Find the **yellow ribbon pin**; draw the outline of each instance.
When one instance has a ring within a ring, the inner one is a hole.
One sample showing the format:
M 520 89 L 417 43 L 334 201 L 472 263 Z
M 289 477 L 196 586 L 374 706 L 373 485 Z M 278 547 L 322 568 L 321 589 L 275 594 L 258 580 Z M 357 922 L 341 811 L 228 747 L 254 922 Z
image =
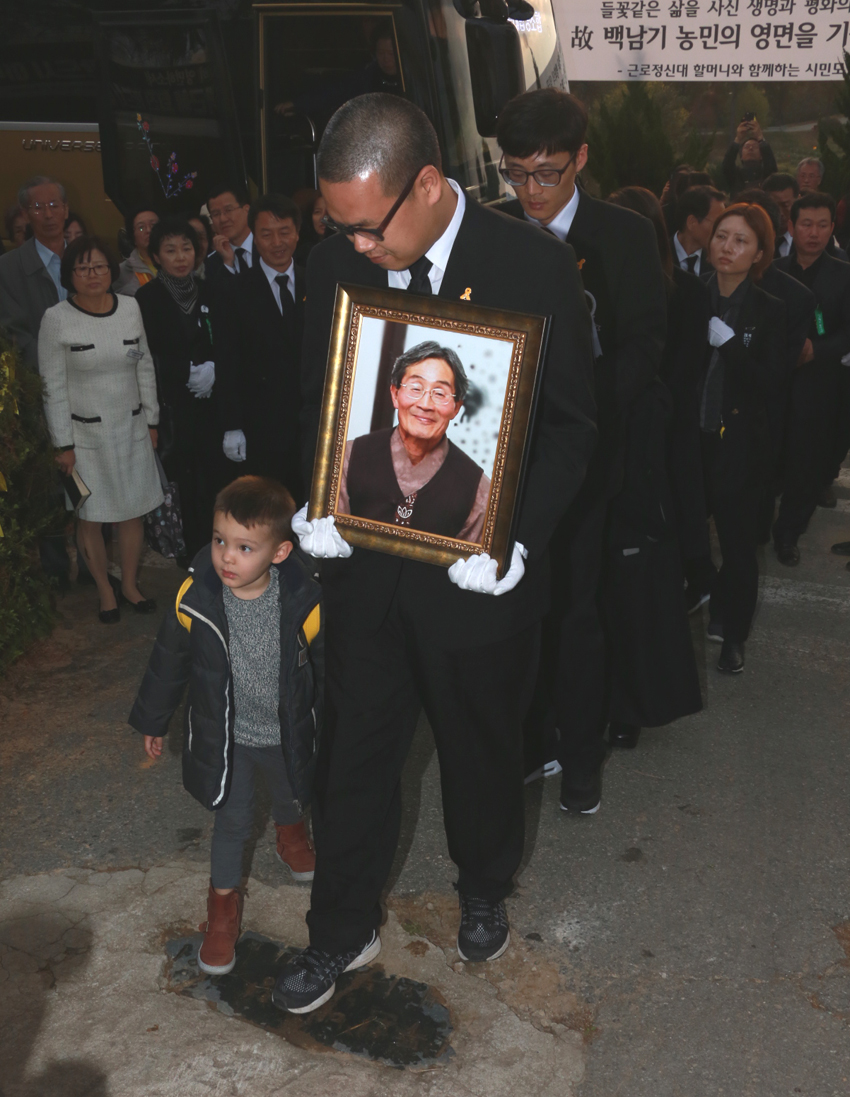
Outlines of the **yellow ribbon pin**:
M 467 287 L 464 292 L 460 297 L 460 300 L 467 301 L 471 301 L 471 287 Z

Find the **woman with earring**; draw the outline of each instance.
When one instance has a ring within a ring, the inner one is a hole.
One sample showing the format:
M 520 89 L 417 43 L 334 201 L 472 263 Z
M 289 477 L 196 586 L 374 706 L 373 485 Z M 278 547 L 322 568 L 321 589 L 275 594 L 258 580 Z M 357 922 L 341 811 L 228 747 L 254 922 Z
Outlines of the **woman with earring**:
M 138 590 L 137 577 L 143 542 L 143 516 L 164 502 L 154 454 L 159 411 L 154 371 L 138 306 L 133 300 L 116 295 L 111 288 L 118 266 L 105 245 L 96 237 L 80 237 L 67 246 L 62 259 L 60 278 L 69 298 L 45 311 L 38 340 L 39 370 L 45 383 L 45 411 L 61 471 L 69 476 L 75 468 L 91 493 L 79 509 L 78 544 L 98 588 L 101 621 L 107 625 L 119 621 L 119 600 L 131 605 L 136 613 L 154 613 L 157 605 Z M 109 576 L 101 524 L 117 522 L 121 583 Z
M 708 511 L 714 518 L 722 561 L 711 591 L 709 638 L 722 644 L 718 670 L 738 674 L 744 667 L 744 648 L 756 606 L 758 590 L 757 531 L 759 507 L 782 427 L 786 390 L 783 362 L 785 335 L 785 311 L 782 303 L 759 288 L 758 282 L 774 257 L 774 232 L 767 214 L 760 206 L 737 204 L 728 207 L 714 224 L 708 250 L 714 271 L 708 281 L 712 314 L 708 329 L 704 365 L 698 388 L 702 454 Z

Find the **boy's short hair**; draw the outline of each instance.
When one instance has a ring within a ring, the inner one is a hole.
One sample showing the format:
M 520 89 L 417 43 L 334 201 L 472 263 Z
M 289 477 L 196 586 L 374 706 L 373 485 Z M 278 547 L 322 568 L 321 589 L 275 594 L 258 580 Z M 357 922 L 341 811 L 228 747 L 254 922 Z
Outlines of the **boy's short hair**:
M 293 540 L 291 521 L 297 509 L 294 499 L 286 487 L 278 481 L 270 478 L 251 475 L 247 475 L 236 479 L 218 493 L 214 506 L 214 513 L 222 513 L 230 516 L 241 525 L 248 528 L 260 525 L 268 526 L 277 544 Z

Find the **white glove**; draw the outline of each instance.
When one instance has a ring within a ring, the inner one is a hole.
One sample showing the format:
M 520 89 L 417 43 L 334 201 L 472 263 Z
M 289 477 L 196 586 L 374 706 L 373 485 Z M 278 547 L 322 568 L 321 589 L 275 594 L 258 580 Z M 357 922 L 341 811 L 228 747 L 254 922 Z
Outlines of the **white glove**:
M 208 398 L 211 394 L 215 380 L 215 366 L 213 361 L 206 361 L 200 364 L 190 366 L 189 377 L 186 386 L 197 398 Z
M 501 580 L 497 579 L 497 562 L 486 553 L 473 556 L 466 560 L 460 559 L 448 569 L 449 579 L 462 589 L 485 594 L 500 595 L 512 590 L 519 582 L 524 574 L 524 559 L 527 555 L 527 550 L 519 543 L 515 541 L 509 571 Z
M 336 531 L 334 518 L 330 516 L 307 522 L 308 503 L 292 517 L 291 527 L 298 537 L 301 549 L 306 553 L 316 558 L 332 559 L 337 558 L 349 558 L 352 554 L 354 548 Z
M 714 347 L 720 347 L 734 337 L 735 333 L 733 329 L 718 317 L 711 317 L 709 324 L 708 336 L 710 345 Z
M 243 431 L 239 430 L 225 432 L 223 440 L 223 452 L 228 459 L 235 462 L 246 461 L 246 439 Z

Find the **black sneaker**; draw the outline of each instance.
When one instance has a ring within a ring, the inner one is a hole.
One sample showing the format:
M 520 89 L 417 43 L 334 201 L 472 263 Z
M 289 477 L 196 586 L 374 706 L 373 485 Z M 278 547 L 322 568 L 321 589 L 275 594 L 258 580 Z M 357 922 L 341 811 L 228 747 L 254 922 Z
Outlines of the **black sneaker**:
M 343 953 L 333 954 L 310 946 L 289 961 L 278 976 L 271 998 L 277 1008 L 297 1014 L 307 1013 L 318 1008 L 331 998 L 335 990 L 336 980 L 342 973 L 363 967 L 378 956 L 381 950 L 381 940 L 374 930 L 368 943 L 353 948 Z
M 459 895 L 461 918 L 457 941 L 457 950 L 462 960 L 470 962 L 481 962 L 496 959 L 506 951 L 510 943 L 509 925 L 504 902 L 500 901 L 496 902 Z
M 721 651 L 721 655 L 717 665 L 717 669 L 722 672 L 735 674 L 743 672 L 744 667 L 744 649 L 743 644 L 737 643 L 731 640 L 724 640 Z
M 590 815 L 595 814 L 601 805 L 602 785 L 602 766 L 601 764 L 589 772 L 568 767 L 562 774 L 560 803 L 561 811 Z

